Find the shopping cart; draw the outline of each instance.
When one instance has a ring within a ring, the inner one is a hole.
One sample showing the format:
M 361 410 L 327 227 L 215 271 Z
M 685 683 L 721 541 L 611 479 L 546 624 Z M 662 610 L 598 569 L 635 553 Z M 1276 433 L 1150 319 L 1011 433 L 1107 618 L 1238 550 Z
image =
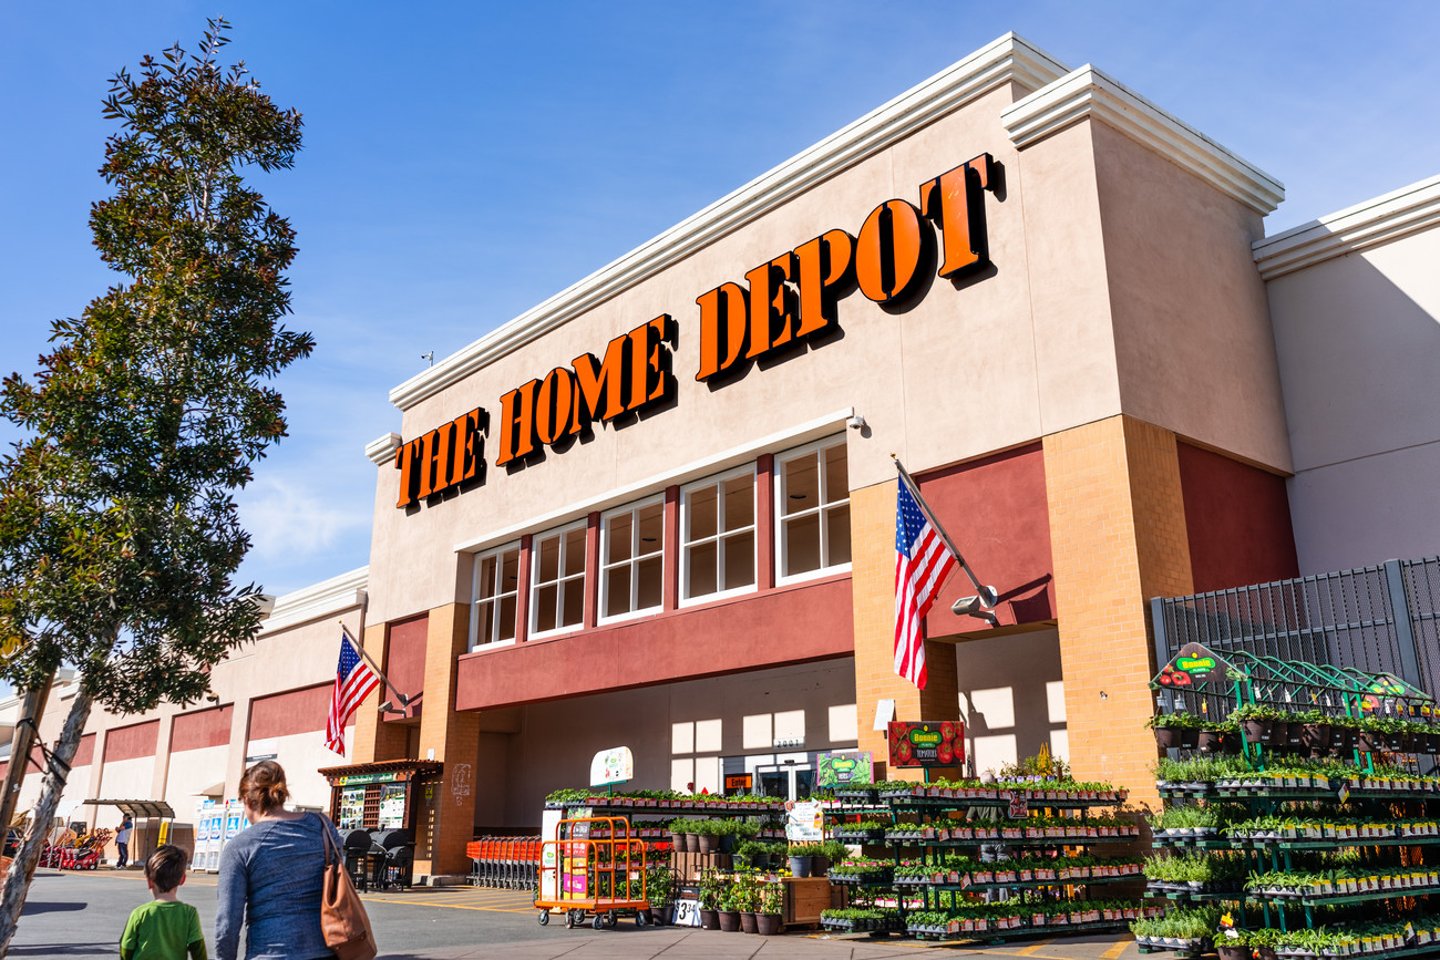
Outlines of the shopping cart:
M 536 890 L 537 876 L 541 856 L 542 838 L 538 836 L 486 836 L 467 844 L 467 856 L 472 860 L 471 885 L 501 889 Z
M 632 915 L 638 928 L 648 924 L 650 904 L 646 892 L 645 843 L 631 836 L 629 820 L 621 817 L 564 818 L 557 823 L 555 838 L 542 844 L 542 860 L 537 872 L 540 895 L 535 899 L 540 926 L 548 925 L 552 913 L 564 913 L 567 929 L 580 925 L 589 917 L 595 930 L 616 927 L 619 916 Z

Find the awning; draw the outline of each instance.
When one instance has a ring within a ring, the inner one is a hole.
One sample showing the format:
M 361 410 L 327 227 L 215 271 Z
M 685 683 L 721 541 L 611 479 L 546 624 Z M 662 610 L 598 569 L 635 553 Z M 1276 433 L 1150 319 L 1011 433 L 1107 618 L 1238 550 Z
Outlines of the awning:
M 332 767 L 319 769 L 318 773 L 327 778 L 332 786 L 342 786 L 354 784 L 382 782 L 403 782 L 419 778 L 438 777 L 445 767 L 441 761 L 402 759 Z
M 196 796 L 212 797 L 210 798 L 223 796 L 225 791 L 225 783 L 222 781 L 196 792 Z
M 84 801 L 82 805 L 90 805 L 99 806 L 103 805 L 114 806 L 122 813 L 138 818 L 163 818 L 174 819 L 175 815 L 173 808 L 166 802 L 150 800 L 127 800 L 93 799 Z

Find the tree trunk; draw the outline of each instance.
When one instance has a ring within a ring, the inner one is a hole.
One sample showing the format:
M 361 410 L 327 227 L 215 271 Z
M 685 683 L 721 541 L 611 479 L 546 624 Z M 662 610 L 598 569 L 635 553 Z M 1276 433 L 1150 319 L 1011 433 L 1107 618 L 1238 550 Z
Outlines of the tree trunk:
M 5 880 L 0 896 L 0 960 L 6 956 L 40 856 L 51 829 L 51 824 L 65 785 L 52 769 L 45 774 L 41 793 L 31 814 L 30 823 Z M 66 772 L 76 753 L 91 710 L 92 698 L 81 688 L 76 693 L 58 741 L 53 748 L 55 758 Z

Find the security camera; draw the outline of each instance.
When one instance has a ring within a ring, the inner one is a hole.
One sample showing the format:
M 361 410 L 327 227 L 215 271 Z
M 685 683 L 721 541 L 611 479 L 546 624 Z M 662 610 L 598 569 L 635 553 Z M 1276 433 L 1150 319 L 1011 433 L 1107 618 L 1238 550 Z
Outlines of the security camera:
M 853 415 L 846 420 L 848 427 L 853 430 L 861 430 L 865 428 L 867 424 L 864 418 L 858 415 Z
M 999 626 L 999 621 L 995 614 L 986 608 L 985 600 L 980 596 L 968 596 L 959 598 L 952 606 L 952 612 L 958 616 L 969 616 L 987 621 L 991 626 Z

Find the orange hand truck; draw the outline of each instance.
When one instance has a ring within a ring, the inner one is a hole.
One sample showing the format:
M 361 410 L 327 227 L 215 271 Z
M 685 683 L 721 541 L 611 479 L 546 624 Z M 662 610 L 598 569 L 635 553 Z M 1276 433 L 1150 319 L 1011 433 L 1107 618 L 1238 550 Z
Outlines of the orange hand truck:
M 567 929 L 583 924 L 589 917 L 595 930 L 615 927 L 620 916 L 633 915 L 637 928 L 649 923 L 649 904 L 646 887 L 645 844 L 631 835 L 629 820 L 623 817 L 564 818 L 557 823 L 555 837 L 543 844 L 538 874 L 539 890 L 535 901 L 540 925 L 548 925 L 552 913 L 563 913 Z

